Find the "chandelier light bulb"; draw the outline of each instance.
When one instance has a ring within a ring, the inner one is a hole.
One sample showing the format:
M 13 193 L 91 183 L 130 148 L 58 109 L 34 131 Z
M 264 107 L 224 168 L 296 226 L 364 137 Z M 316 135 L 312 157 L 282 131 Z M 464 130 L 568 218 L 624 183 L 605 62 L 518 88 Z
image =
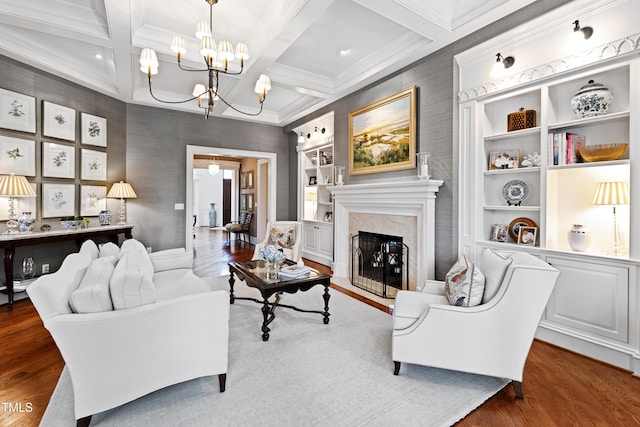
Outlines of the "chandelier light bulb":
M 241 42 L 236 45 L 236 48 L 235 57 L 241 60 L 242 61 L 246 60 L 249 58 L 249 54 L 247 45 Z

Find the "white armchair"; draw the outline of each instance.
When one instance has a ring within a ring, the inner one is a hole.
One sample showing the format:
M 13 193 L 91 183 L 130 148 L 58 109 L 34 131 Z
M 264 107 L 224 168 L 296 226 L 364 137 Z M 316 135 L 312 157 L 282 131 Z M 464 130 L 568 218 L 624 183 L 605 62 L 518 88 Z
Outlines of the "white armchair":
M 511 379 L 517 398 L 523 398 L 522 381 L 524 366 L 541 316 L 559 275 L 559 271 L 530 254 L 517 252 L 510 255 L 512 260 L 506 270 L 494 297 L 480 305 L 469 307 L 451 306 L 444 295 L 444 283 L 428 281 L 419 292 L 399 291 L 396 297 L 393 316 L 392 356 L 394 363 L 394 374 L 398 375 L 402 362 L 486 375 Z M 487 286 L 491 279 L 487 273 Z M 493 269 L 489 266 L 485 266 L 488 271 Z
M 91 415 L 116 407 L 161 388 L 203 376 L 218 375 L 220 391 L 224 393 L 228 360 L 229 294 L 225 291 L 212 291 L 207 283 L 192 273 L 190 253 L 177 249 L 155 253 L 151 256 L 154 272 L 155 302 L 129 308 L 89 313 L 73 313 L 68 300 L 97 256 L 97 251 L 84 251 L 80 252 L 67 256 L 57 272 L 40 277 L 28 289 L 29 296 L 59 349 L 71 376 L 73 387 L 75 415 L 79 425 L 90 425 Z
M 254 251 L 253 260 L 260 259 L 259 252 L 265 245 L 272 244 L 281 247 L 283 250 L 286 258 L 296 262 L 301 258 L 300 249 L 302 238 L 302 222 L 294 221 L 275 221 L 267 224 L 265 238 L 261 242 L 256 244 Z

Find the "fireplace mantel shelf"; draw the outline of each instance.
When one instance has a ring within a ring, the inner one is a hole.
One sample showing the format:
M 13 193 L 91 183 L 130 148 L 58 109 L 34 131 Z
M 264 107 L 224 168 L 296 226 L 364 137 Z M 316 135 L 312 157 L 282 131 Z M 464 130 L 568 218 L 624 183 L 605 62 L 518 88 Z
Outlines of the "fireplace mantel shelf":
M 337 195 L 347 195 L 350 197 L 361 195 L 362 196 L 373 194 L 379 195 L 388 193 L 392 194 L 409 193 L 413 194 L 420 193 L 435 193 L 439 191 L 439 187 L 443 185 L 444 181 L 440 180 L 422 180 L 415 178 L 416 179 L 382 181 L 376 182 L 371 182 L 360 184 L 339 185 L 328 187 L 332 194 Z

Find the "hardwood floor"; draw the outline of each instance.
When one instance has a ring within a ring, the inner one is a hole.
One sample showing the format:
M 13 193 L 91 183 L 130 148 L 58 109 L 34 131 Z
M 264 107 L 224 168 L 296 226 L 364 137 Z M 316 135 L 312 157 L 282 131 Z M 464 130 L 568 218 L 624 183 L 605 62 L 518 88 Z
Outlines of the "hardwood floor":
M 526 365 L 523 385 L 525 400 L 515 400 L 513 390 L 509 385 L 456 425 L 460 426 L 585 426 L 640 426 L 640 379 L 627 372 L 535 340 Z M 32 305 L 27 299 L 15 303 L 13 312 L 7 314 L 5 305 L 0 308 L 0 334 L 3 368 L 0 372 L 0 427 L 37 426 L 47 405 L 63 366 L 62 358 Z M 228 261 L 250 259 L 253 253 L 253 246 L 232 241 L 227 247 L 221 232 L 198 229 L 194 242 L 194 271 L 200 276 L 228 274 Z M 389 377 L 385 381 L 393 380 L 393 364 L 389 360 Z M 351 294 L 355 299 L 366 300 L 355 294 Z M 315 264 L 317 268 L 328 268 Z

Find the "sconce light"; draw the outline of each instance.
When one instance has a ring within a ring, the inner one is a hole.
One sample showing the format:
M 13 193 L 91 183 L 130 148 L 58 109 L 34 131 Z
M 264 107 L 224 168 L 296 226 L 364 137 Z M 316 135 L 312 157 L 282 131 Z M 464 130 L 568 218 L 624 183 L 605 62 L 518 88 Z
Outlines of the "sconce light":
M 576 49 L 582 43 L 587 40 L 592 36 L 593 32 L 593 28 L 588 26 L 586 27 L 580 27 L 579 20 L 575 20 L 572 25 L 574 25 L 572 34 L 567 44 L 567 48 L 571 50 Z
M 298 143 L 303 143 L 305 142 L 305 138 L 303 133 L 301 132 L 297 140 Z
M 515 58 L 512 56 L 503 57 L 500 53 L 496 53 L 496 61 L 493 66 L 491 73 L 491 77 L 497 77 L 502 76 L 505 72 L 505 70 L 513 66 L 515 62 Z
M 321 130 L 321 132 L 323 135 L 326 131 L 326 128 L 323 127 Z

